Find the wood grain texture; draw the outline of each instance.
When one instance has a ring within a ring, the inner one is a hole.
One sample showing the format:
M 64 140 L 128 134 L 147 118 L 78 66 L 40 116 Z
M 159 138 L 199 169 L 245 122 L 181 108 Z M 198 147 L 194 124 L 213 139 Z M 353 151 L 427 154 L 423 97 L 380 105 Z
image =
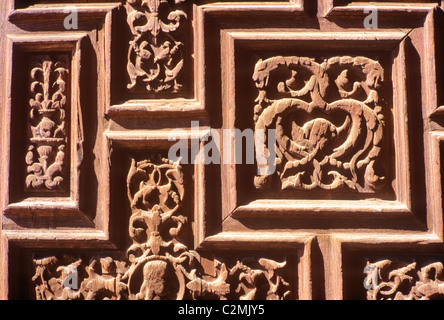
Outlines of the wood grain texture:
M 0 254 L 0 299 L 221 299 L 431 299 L 443 297 L 443 215 L 442 184 L 444 122 L 443 113 L 444 12 L 437 1 L 359 1 L 338 0 L 244 1 L 231 2 L 178 0 L 77 1 L 11 0 L 0 2 L 0 105 L 0 176 L 1 237 Z M 66 6 L 76 6 L 78 29 L 65 29 Z M 181 137 L 186 155 L 179 161 L 168 159 L 168 153 Z M 378 13 L 378 28 L 368 30 L 363 23 L 370 7 Z M 65 281 L 78 271 L 78 286 L 70 288 Z M 223 132 L 236 129 L 246 135 L 240 140 Z M 273 175 L 264 174 L 261 165 L 277 165 Z M 252 163 L 247 163 L 247 150 L 255 149 Z M 219 135 L 221 150 L 210 149 Z M 235 163 L 236 151 L 242 150 L 242 161 Z M 268 162 L 263 163 L 259 151 L 264 148 Z M 276 142 L 268 129 L 276 130 Z

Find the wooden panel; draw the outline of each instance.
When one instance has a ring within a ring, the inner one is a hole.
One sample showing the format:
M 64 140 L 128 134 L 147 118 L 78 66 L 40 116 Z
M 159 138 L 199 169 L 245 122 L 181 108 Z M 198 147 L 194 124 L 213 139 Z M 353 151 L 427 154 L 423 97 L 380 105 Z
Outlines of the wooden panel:
M 442 188 L 443 94 L 443 12 L 438 1 L 353 1 L 337 0 L 245 1 L 231 2 L 178 0 L 174 1 L 96 1 L 10 0 L 0 3 L 1 21 L 0 53 L 1 126 L 0 194 L 1 216 L 0 286 L 2 299 L 118 299 L 123 300 L 204 299 L 442 299 L 443 213 Z M 370 29 L 364 22 L 371 12 L 377 15 L 377 24 Z M 77 19 L 74 28 L 66 28 L 66 18 Z

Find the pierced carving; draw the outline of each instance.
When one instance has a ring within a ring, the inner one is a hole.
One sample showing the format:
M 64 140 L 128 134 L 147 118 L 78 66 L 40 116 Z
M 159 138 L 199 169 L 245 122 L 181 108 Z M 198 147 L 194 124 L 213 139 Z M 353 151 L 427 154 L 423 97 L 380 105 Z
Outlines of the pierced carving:
M 30 73 L 31 79 L 30 91 L 32 96 L 29 102 L 30 107 L 29 120 L 29 141 L 28 150 L 25 159 L 27 165 L 27 174 L 25 184 L 28 191 L 36 190 L 41 191 L 62 190 L 66 188 L 64 180 L 66 176 L 64 158 L 65 160 L 66 146 L 68 138 L 67 133 L 66 115 L 67 101 L 66 93 L 67 89 L 68 63 L 68 56 L 57 56 L 57 61 L 53 61 L 49 55 L 43 56 L 36 56 Z
M 127 71 L 130 79 L 130 84 L 128 84 L 128 89 L 133 89 L 138 84 L 145 88 L 149 93 L 170 92 L 178 93 L 183 85 L 178 80 L 184 64 L 184 52 L 183 43 L 178 40 L 177 31 L 181 26 L 183 20 L 187 18 L 187 14 L 182 10 L 176 9 L 176 6 L 186 1 L 184 0 L 127 0 L 126 6 L 127 14 L 127 22 L 130 28 L 133 38 L 129 44 Z
M 397 261 L 386 260 L 382 260 L 374 263 L 367 262 L 366 272 L 367 271 L 366 285 L 368 285 L 367 296 L 367 300 L 384 300 L 388 299 L 401 300 L 427 300 L 444 297 L 444 290 L 443 265 L 440 261 L 428 264 L 419 269 L 417 262 L 409 263 Z
M 207 298 L 228 299 L 284 299 L 290 296 L 289 283 L 285 281 L 281 274 L 282 269 L 286 266 L 286 261 L 280 263 L 270 259 L 260 259 L 250 258 L 236 261 L 232 269 L 218 259 L 213 259 L 214 273 L 208 275 L 201 264 L 202 258 L 198 252 L 189 249 L 181 238 L 182 229 L 187 223 L 187 217 L 181 214 L 181 208 L 185 195 L 182 169 L 180 163 L 174 163 L 157 155 L 151 159 L 137 162 L 133 159 L 127 178 L 127 187 L 132 213 L 129 222 L 129 235 L 134 243 L 128 248 L 125 259 L 115 259 L 108 256 L 103 257 L 95 256 L 89 259 L 88 265 L 84 264 L 85 259 L 70 257 L 48 257 L 34 260 L 36 271 L 32 280 L 36 284 L 36 299 L 120 299 L 143 300 L 180 299 L 203 299 Z M 80 286 L 76 289 L 66 288 L 65 281 L 69 271 L 75 267 Z
M 333 57 L 320 64 L 307 57 L 284 57 L 278 56 L 256 63 L 253 78 L 259 91 L 254 112 L 256 134 L 264 134 L 263 139 L 256 139 L 256 150 L 265 150 L 265 157 L 270 155 L 267 145 L 268 129 L 276 129 L 276 171 L 282 189 L 294 189 L 311 190 L 317 188 L 330 190 L 345 187 L 362 192 L 373 192 L 383 187 L 385 183 L 385 176 L 376 173 L 376 163 L 380 161 L 383 138 L 384 118 L 379 100 L 378 90 L 383 80 L 384 70 L 378 62 L 364 57 Z M 254 178 L 257 189 L 264 189 L 270 186 L 274 175 L 259 175 Z

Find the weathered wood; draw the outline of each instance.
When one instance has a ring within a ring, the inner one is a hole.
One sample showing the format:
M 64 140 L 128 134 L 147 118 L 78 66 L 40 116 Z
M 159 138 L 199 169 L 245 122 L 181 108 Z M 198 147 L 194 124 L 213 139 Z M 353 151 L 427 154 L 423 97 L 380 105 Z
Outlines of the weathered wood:
M 0 298 L 11 299 L 432 299 L 444 296 L 442 254 L 444 245 L 442 183 L 444 120 L 443 69 L 444 57 L 444 14 L 440 1 L 372 1 L 300 0 L 227 2 L 182 0 L 73 1 L 67 3 L 9 0 L 0 2 L 0 105 L 0 176 L 1 237 L 0 246 Z M 167 159 L 181 137 L 182 158 Z M 376 13 L 375 28 L 367 28 L 364 20 Z M 69 29 L 65 22 L 70 13 L 78 28 Z M 77 286 L 66 282 L 76 273 Z

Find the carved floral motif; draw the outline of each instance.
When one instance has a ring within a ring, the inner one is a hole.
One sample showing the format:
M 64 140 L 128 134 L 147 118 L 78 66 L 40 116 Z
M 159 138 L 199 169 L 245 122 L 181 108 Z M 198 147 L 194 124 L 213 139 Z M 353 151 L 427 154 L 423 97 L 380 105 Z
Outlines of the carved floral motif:
M 253 79 L 259 91 L 254 112 L 255 131 L 265 135 L 264 139 L 256 139 L 256 150 L 265 150 L 265 156 L 269 156 L 270 152 L 267 148 L 267 129 L 276 129 L 276 169 L 282 189 L 298 189 L 309 190 L 317 188 L 328 189 L 336 189 L 344 186 L 362 192 L 374 192 L 384 185 L 385 177 L 377 174 L 375 170 L 376 164 L 380 161 L 383 138 L 384 118 L 379 100 L 379 90 L 383 80 L 384 70 L 378 62 L 364 57 L 333 57 L 319 64 L 312 59 L 304 57 L 284 57 L 278 56 L 256 63 Z M 257 175 L 255 179 L 255 186 L 260 189 L 268 188 L 274 175 Z
M 128 86 L 128 89 L 133 89 L 139 84 L 151 93 L 164 92 L 179 92 L 182 86 L 178 79 L 184 64 L 184 53 L 183 43 L 178 40 L 176 32 L 182 24 L 182 21 L 188 17 L 183 10 L 176 9 L 175 6 L 184 2 L 186 0 L 127 0 L 126 8 L 127 10 L 127 22 L 130 28 L 133 38 L 129 44 L 127 71 L 131 82 Z
M 372 300 L 383 300 L 387 299 L 402 300 L 428 300 L 440 297 L 444 297 L 444 291 L 443 264 L 440 262 L 431 263 L 419 268 L 417 262 L 407 263 L 398 261 L 384 260 L 373 263 L 367 262 L 366 272 L 367 276 L 365 282 L 367 289 L 367 299 Z
M 27 190 L 45 190 L 62 189 L 65 176 L 64 167 L 65 165 L 64 160 L 66 151 L 67 135 L 67 126 L 65 122 L 67 102 L 66 92 L 68 69 L 68 60 L 66 56 L 61 56 L 59 60 L 53 61 L 50 56 L 37 56 L 30 73 L 31 79 L 30 91 L 32 96 L 29 102 L 30 109 L 29 118 L 29 140 L 28 151 L 25 158 L 27 165 L 26 186 Z
M 290 294 L 289 285 L 280 274 L 286 263 L 263 258 L 258 259 L 250 258 L 237 261 L 232 268 L 216 259 L 212 260 L 214 267 L 212 274 L 207 274 L 201 264 L 202 259 L 198 252 L 189 249 L 181 238 L 182 229 L 187 223 L 187 217 L 181 213 L 185 192 L 181 165 L 157 156 L 151 159 L 138 162 L 132 160 L 127 180 L 127 188 L 132 214 L 129 221 L 129 234 L 133 242 L 127 251 L 125 259 L 95 256 L 89 259 L 87 266 L 82 259 L 68 256 L 60 258 L 55 257 L 34 258 L 36 271 L 33 278 L 37 299 L 120 299 L 143 300 L 178 299 L 203 299 L 207 298 L 228 299 L 286 299 Z M 79 284 L 77 290 L 63 284 L 74 266 L 78 272 Z

